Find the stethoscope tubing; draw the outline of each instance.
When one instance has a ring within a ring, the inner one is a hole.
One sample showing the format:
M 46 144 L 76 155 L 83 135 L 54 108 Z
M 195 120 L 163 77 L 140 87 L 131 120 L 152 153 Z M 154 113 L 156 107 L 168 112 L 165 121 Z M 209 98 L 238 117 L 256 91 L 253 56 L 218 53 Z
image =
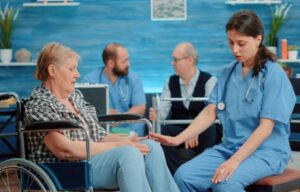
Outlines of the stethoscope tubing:
M 228 83 L 232 75 L 232 74 L 239 62 L 237 60 L 234 64 L 234 65 L 230 71 L 227 78 L 225 82 L 224 89 L 220 102 L 217 103 L 217 109 L 223 111 L 221 110 L 225 110 L 226 106 L 225 102 L 225 98 L 227 94 Z M 245 100 L 247 100 L 250 90 L 254 81 L 256 77 L 252 77 L 252 79 L 246 91 L 245 96 Z

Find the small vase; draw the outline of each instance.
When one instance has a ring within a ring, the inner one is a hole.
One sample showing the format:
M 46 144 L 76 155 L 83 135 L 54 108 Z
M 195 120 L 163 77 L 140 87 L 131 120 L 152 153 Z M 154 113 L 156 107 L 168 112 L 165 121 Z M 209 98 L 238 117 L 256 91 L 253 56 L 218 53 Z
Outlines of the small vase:
M 288 59 L 291 60 L 296 60 L 298 56 L 298 51 L 296 50 L 292 50 L 294 51 L 288 51 Z
M 267 49 L 276 55 L 277 55 L 277 47 L 275 46 L 267 46 Z
M 7 64 L 11 62 L 12 58 L 12 49 L 2 49 L 0 50 L 1 52 L 1 60 L 3 64 Z

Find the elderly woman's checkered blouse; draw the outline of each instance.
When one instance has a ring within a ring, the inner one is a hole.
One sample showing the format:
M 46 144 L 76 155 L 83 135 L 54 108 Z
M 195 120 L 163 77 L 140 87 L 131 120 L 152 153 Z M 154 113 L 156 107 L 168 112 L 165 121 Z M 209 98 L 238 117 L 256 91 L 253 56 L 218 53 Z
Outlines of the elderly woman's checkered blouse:
M 77 121 L 82 127 L 84 124 L 78 116 L 67 109 L 63 104 L 59 102 L 51 92 L 43 86 L 34 89 L 31 96 L 29 100 L 25 105 L 25 124 L 38 121 L 65 120 Z M 91 105 L 83 100 L 82 95 L 74 91 L 69 97 L 69 99 L 73 104 L 75 108 L 80 114 L 83 119 L 88 126 L 90 137 L 94 142 L 99 142 L 106 134 L 105 130 L 98 124 L 98 120 L 95 108 Z M 30 133 L 25 135 L 27 135 L 29 154 L 29 159 L 36 162 L 54 162 L 61 161 L 50 152 L 46 147 L 44 143 L 44 138 L 46 133 Z M 67 131 L 62 131 L 60 132 L 73 141 L 78 140 L 82 141 L 86 139 L 83 131 L 79 130 L 69 130 Z

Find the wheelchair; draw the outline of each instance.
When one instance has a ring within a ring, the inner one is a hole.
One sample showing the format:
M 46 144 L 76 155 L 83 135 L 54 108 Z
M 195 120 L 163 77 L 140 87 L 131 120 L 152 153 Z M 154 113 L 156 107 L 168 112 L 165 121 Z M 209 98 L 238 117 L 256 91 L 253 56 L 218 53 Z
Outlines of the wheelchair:
M 16 93 L 10 92 L 5 93 L 0 93 L 0 101 L 10 98 L 14 98 L 16 102 L 16 125 L 19 138 L 20 150 L 20 154 L 21 158 L 14 158 L 0 163 L 0 192 L 21 191 L 41 191 L 45 192 L 48 191 L 52 192 L 69 190 L 67 191 L 93 191 L 91 168 L 90 140 L 88 131 L 75 122 L 62 120 L 60 121 L 36 122 L 25 125 L 23 123 L 23 106 L 26 101 L 21 101 Z M 34 163 L 26 159 L 28 155 L 25 147 L 26 145 L 26 133 L 65 130 L 74 130 L 79 129 L 84 131 L 86 138 L 86 144 L 87 160 L 75 161 L 47 163 Z M 147 119 L 140 115 L 134 114 L 119 114 L 115 115 L 102 115 L 97 118 L 100 124 L 113 124 L 134 123 L 141 122 L 146 124 L 148 128 L 148 132 L 152 130 L 151 122 Z M 96 190 L 114 191 L 119 189 L 98 189 Z

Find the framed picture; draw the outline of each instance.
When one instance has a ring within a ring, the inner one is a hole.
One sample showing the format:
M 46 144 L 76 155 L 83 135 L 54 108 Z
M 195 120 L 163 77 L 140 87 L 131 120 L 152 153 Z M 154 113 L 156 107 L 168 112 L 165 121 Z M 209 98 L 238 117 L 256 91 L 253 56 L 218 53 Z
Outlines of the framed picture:
M 186 0 L 151 0 L 151 20 L 186 20 L 187 16 L 186 10 L 187 10 Z

